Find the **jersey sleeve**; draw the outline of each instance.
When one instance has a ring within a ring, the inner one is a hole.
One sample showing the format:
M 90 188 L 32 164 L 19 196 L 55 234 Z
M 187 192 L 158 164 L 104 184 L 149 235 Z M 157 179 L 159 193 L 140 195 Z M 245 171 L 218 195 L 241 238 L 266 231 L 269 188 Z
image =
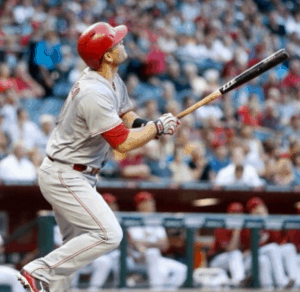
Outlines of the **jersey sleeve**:
M 91 136 L 93 137 L 108 131 L 114 128 L 123 122 L 122 121 L 118 114 L 113 100 L 108 97 L 101 95 L 97 93 L 94 94 L 90 93 L 81 100 L 78 107 L 79 114 L 83 117 L 87 124 L 87 126 Z
M 121 116 L 133 109 L 133 104 L 130 99 L 128 93 L 127 89 L 123 81 L 121 80 L 120 79 L 122 86 L 122 98 L 120 107 L 119 112 L 119 116 Z

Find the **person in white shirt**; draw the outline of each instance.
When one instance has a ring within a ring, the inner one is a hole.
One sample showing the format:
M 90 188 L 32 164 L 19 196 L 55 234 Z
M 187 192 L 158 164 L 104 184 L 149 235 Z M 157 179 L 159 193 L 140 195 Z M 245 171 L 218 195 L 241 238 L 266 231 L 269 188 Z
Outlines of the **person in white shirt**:
M 153 289 L 162 289 L 167 288 L 174 289 L 180 287 L 185 282 L 187 274 L 187 266 L 175 260 L 161 256 L 161 252 L 168 248 L 169 244 L 165 228 L 161 226 L 137 226 L 128 228 L 128 232 L 130 244 L 137 252 L 135 260 L 145 264 L 146 266 L 150 287 Z M 151 213 L 156 211 L 155 201 L 150 193 L 146 192 L 140 192 L 134 198 L 138 211 L 145 213 Z
M 13 153 L 9 155 L 1 161 L 0 166 L 0 181 L 10 182 L 10 183 L 19 181 L 31 183 L 35 182 L 37 178 L 34 166 L 25 155 L 24 147 L 22 143 L 19 142 L 14 145 L 13 149 Z
M 11 290 L 11 292 L 25 292 L 25 290 L 19 282 L 15 276 L 16 275 L 18 271 L 11 267 L 3 265 L 0 265 L 0 286 L 3 285 L 5 285 L 10 286 Z M 0 236 L 0 254 L 1 254 L 4 242 L 4 241 L 1 235 Z
M 241 186 L 256 187 L 260 187 L 263 185 L 263 181 L 259 177 L 254 167 L 248 164 L 244 164 L 244 153 L 242 148 L 237 147 L 233 149 L 231 157 L 232 163 L 218 172 L 215 182 L 215 185 L 220 187 L 227 186 Z
M 24 147 L 28 150 L 34 147 L 38 137 L 40 136 L 41 132 L 38 127 L 34 122 L 28 120 L 28 115 L 25 109 L 21 108 L 17 110 L 17 123 L 11 125 L 8 129 L 8 133 L 10 137 L 13 144 L 14 144 L 18 141 L 22 141 L 24 143 Z
M 46 156 L 46 147 L 51 134 L 55 124 L 54 118 L 55 117 L 49 114 L 45 114 L 40 116 L 39 121 L 40 126 L 41 130 L 40 135 L 36 137 L 36 142 L 35 146 L 37 146 L 41 152 L 43 156 Z

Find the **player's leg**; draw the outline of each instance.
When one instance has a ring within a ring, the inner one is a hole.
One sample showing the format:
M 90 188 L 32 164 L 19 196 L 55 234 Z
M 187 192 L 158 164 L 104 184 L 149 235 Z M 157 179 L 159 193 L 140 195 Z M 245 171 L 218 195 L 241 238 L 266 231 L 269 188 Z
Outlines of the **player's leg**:
M 159 261 L 160 266 L 162 266 L 166 269 L 167 273 L 167 276 L 165 280 L 164 285 L 165 287 L 176 288 L 177 288 L 183 285 L 186 279 L 187 275 L 187 267 L 186 265 L 175 260 L 163 257 L 161 257 Z
M 296 247 L 291 243 L 287 243 L 289 244 L 280 245 L 279 247 L 283 261 L 284 266 L 287 273 L 288 277 L 294 280 L 295 280 L 295 285 L 296 287 L 300 287 L 300 268 L 297 263 L 297 256 Z
M 260 288 L 269 289 L 275 288 L 274 287 L 274 285 L 272 275 L 272 269 L 271 264 L 269 258 L 265 255 L 259 255 L 258 261 L 259 267 L 259 276 Z
M 97 291 L 103 286 L 107 279 L 112 269 L 113 265 L 118 264 L 113 262 L 109 255 L 104 255 L 100 257 L 93 261 L 92 266 L 92 274 L 89 285 L 89 289 L 95 291 Z
M 279 246 L 275 243 L 271 243 L 260 248 L 259 250 L 259 254 L 262 255 L 266 255 L 270 259 L 274 281 L 277 287 L 281 288 L 285 287 L 289 284 L 289 280 L 287 276 L 285 275 L 284 270 L 282 259 L 280 255 L 280 251 Z
M 163 288 L 164 280 L 166 276 L 166 273 L 164 269 L 161 268 L 164 268 L 160 266 L 159 263 L 161 257 L 161 253 L 159 249 L 155 248 L 148 248 L 146 252 L 146 261 L 148 276 L 150 288 L 159 289 Z
M 241 251 L 237 250 L 235 251 L 223 253 L 214 257 L 211 262 L 210 265 L 212 267 L 218 267 L 230 272 L 231 276 L 231 281 L 233 285 L 238 285 L 245 277 L 245 269 L 243 261 L 243 257 Z
M 297 262 L 299 269 L 300 267 L 300 254 L 297 254 Z
M 25 290 L 18 280 L 17 281 L 16 275 L 18 272 L 18 271 L 12 268 L 3 266 L 0 266 L 0 285 L 7 285 L 11 287 L 11 291 L 14 292 L 25 292 Z
M 243 256 L 241 251 L 239 250 L 235 250 L 229 253 L 229 269 L 232 279 L 232 284 L 235 285 L 239 285 L 239 284 L 245 277 L 245 270 L 243 262 Z
M 73 171 L 66 171 L 51 169 L 51 175 L 44 172 L 40 172 L 39 180 L 42 193 L 52 206 L 57 211 L 72 225 L 81 230 L 81 234 L 73 238 L 66 243 L 43 258 L 38 259 L 25 266 L 24 269 L 35 277 L 46 282 L 61 280 L 65 277 L 69 276 L 95 259 L 115 248 L 119 245 L 122 237 L 122 230 L 115 216 L 104 200 L 80 173 Z
M 73 225 L 68 222 L 57 210 L 54 210 L 54 213 L 55 219 L 59 228 L 61 239 L 62 244 L 65 244 L 73 238 L 77 236 L 81 233 L 81 230 L 77 228 Z M 77 287 L 79 283 L 80 270 L 75 275 L 74 274 L 64 278 L 60 280 L 50 282 L 50 291 L 53 292 L 62 292 L 69 291 L 70 289 L 71 284 L 72 282 L 72 287 Z M 58 236 L 58 234 L 55 235 Z

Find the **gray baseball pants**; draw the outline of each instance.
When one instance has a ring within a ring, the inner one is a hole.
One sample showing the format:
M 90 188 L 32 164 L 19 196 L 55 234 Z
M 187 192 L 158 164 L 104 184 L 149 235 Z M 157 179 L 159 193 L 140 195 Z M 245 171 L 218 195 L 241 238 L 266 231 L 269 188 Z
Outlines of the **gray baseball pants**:
M 122 230 L 115 216 L 100 194 L 96 190 L 93 186 L 97 180 L 93 178 L 89 178 L 81 173 L 72 169 L 70 165 L 53 162 L 46 157 L 39 171 L 39 183 L 41 191 L 46 200 L 52 205 L 55 215 L 56 220 L 63 238 L 64 244 L 50 253 L 46 256 L 33 261 L 26 265 L 24 269 L 35 277 L 50 284 L 50 292 L 63 292 L 68 291 L 67 288 L 63 288 L 69 281 L 71 276 L 79 269 L 85 266 L 100 256 L 118 247 L 121 241 L 123 235 Z

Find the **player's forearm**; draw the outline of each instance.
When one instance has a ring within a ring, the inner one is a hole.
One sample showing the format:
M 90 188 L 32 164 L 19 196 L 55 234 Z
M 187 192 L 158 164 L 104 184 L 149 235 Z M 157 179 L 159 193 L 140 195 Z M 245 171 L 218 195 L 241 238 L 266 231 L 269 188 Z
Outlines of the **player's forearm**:
M 227 251 L 231 251 L 235 250 L 239 248 L 240 236 L 240 230 L 234 230 L 231 241 L 230 242 L 226 249 Z
M 156 136 L 157 132 L 156 125 L 153 123 L 141 128 L 131 129 L 126 140 L 121 144 L 117 146 L 116 150 L 122 153 L 141 147 L 151 140 Z
M 132 128 L 132 125 L 134 121 L 138 118 L 140 118 L 135 112 L 131 111 L 130 111 L 126 113 L 122 116 L 122 120 L 124 124 L 127 128 Z

